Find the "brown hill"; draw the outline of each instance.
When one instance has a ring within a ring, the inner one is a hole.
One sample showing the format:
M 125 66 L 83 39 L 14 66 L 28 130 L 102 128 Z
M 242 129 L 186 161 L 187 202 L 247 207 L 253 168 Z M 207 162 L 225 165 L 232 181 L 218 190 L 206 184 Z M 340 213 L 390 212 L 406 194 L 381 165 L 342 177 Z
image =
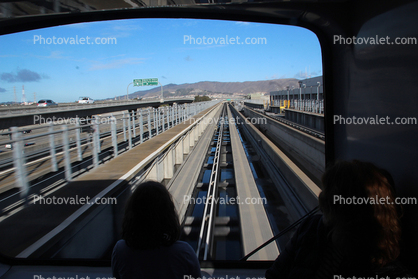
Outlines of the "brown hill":
M 240 94 L 263 93 L 285 89 L 288 86 L 298 88 L 298 80 L 293 78 L 288 79 L 278 79 L 259 81 L 233 82 L 217 82 L 205 81 L 194 83 L 187 83 L 178 85 L 176 84 L 163 85 L 164 95 L 165 96 L 198 95 L 207 95 L 219 93 L 228 94 Z M 138 91 L 129 95 L 131 99 L 138 97 L 158 97 L 161 93 L 161 87 L 156 87 L 151 89 L 142 91 Z

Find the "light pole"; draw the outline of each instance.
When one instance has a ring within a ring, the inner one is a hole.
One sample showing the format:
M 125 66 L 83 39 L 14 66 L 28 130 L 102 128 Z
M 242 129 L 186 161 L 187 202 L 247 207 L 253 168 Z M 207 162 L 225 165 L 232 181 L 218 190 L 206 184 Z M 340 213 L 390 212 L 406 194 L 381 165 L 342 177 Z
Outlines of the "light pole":
M 306 101 L 304 105 L 302 102 L 302 99 L 301 101 L 301 105 L 303 110 L 305 110 L 304 106 L 306 105 Z M 306 88 L 306 84 L 302 84 L 302 87 L 305 88 Z M 306 90 L 305 93 L 306 95 Z M 304 99 L 306 99 L 305 97 Z
M 294 108 L 295 108 L 295 104 L 296 106 L 295 101 L 294 90 L 294 86 L 291 87 L 292 93 L 292 100 Z
M 321 82 L 317 82 L 318 86 L 317 87 L 317 99 L 319 102 L 319 88 L 321 84 L 319 83 Z
M 127 91 L 126 100 L 130 99 L 128 97 L 128 89 L 131 84 L 133 84 L 133 82 L 129 83 L 127 87 Z
M 289 97 L 290 91 L 290 86 L 288 86 L 286 87 L 288 95 L 287 93 L 288 96 L 287 97 L 287 108 L 289 108 L 290 96 Z
M 300 101 L 302 98 L 301 97 L 301 93 L 302 83 L 304 83 L 300 80 L 301 81 L 298 81 L 300 88 L 300 99 L 299 97 Z
M 302 88 L 306 88 L 306 84 L 302 84 Z M 306 95 L 306 90 L 305 93 Z M 304 99 L 306 99 L 305 97 Z
M 163 93 L 163 87 L 161 83 L 159 81 L 158 83 L 161 87 L 161 95 L 160 102 L 163 103 L 164 102 Z

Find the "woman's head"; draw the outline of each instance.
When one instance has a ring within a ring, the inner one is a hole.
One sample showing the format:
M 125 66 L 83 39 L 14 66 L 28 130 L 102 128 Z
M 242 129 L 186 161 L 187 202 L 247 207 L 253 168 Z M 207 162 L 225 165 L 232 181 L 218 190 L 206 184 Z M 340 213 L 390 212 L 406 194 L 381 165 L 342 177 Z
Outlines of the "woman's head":
M 128 201 L 125 209 L 125 213 L 123 221 L 123 228 L 122 236 L 128 246 L 137 249 L 153 249 L 162 246 L 169 246 L 178 240 L 180 235 L 180 226 L 177 214 L 170 194 L 164 185 L 153 181 L 148 181 L 139 185 L 134 191 Z
M 355 160 L 351 162 L 338 162 L 326 171 L 322 178 L 323 190 L 319 197 L 319 204 L 324 216 L 325 223 L 330 227 L 335 242 L 340 241 L 343 248 L 357 251 L 370 259 L 372 263 L 381 266 L 396 259 L 399 254 L 400 227 L 397 208 L 395 202 L 393 181 L 389 173 L 369 163 Z

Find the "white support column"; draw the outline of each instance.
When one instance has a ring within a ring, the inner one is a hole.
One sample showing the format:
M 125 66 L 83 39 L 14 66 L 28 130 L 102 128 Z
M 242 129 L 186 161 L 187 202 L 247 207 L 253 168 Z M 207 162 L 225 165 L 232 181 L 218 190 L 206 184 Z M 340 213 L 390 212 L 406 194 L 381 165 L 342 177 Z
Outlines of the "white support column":
M 190 139 L 190 133 L 187 133 L 187 134 L 184 139 L 182 143 L 183 143 L 183 152 L 185 155 L 189 154 L 190 150 L 190 142 L 189 137 Z
M 194 147 L 194 146 L 196 139 L 196 127 L 197 129 L 196 125 L 195 128 L 194 126 L 190 132 L 190 147 Z
M 13 142 L 12 141 L 13 155 L 13 161 L 15 169 L 15 179 L 17 183 L 18 188 L 20 188 L 21 192 L 20 194 L 21 198 L 26 198 L 28 194 L 29 190 L 25 161 L 24 150 L 23 151 L 24 146 L 24 142 L 19 133 L 17 127 L 11 127 L 12 138 Z
M 171 126 L 170 127 L 171 112 L 171 108 L 172 107 L 168 106 L 167 117 L 167 126 L 169 130 Z
M 71 181 L 72 179 L 72 173 L 70 156 L 69 149 L 69 134 L 67 125 L 63 125 L 62 128 L 63 133 L 62 133 L 64 156 L 65 177 L 65 178 L 67 182 Z
M 165 132 L 165 107 L 163 107 L 161 108 L 162 112 L 162 132 Z
M 204 130 L 205 122 L 204 120 L 206 119 L 203 119 L 199 122 L 198 127 L 198 136 L 200 137 Z
M 149 137 L 148 135 L 148 139 L 151 139 L 152 137 L 152 132 L 151 117 L 151 111 L 152 110 L 148 109 L 148 124 L 147 122 Z
M 155 166 L 154 164 L 146 177 L 146 180 L 150 180 L 157 181 L 157 177 L 158 177 L 157 173 L 158 169 L 157 171 L 157 166 L 155 163 Z
M 81 141 L 80 128 L 80 120 L 77 116 L 76 121 L 76 127 L 79 128 L 75 130 L 76 134 L 76 141 L 77 155 L 77 159 L 78 161 L 82 161 L 83 160 L 82 156 L 81 147 Z
M 143 132 L 144 134 L 143 125 L 143 119 L 142 108 L 139 113 L 140 113 L 140 119 L 139 117 L 140 127 L 140 143 L 143 143 Z
M 135 139 L 136 135 L 136 131 L 135 126 L 136 128 L 135 122 L 136 114 L 136 110 L 133 110 L 132 113 L 132 120 L 133 136 Z
M 154 164 L 146 177 L 147 180 L 153 180 L 161 183 L 163 179 L 164 169 L 163 162 L 164 161 L 156 159 L 159 160 Z
M 161 183 L 163 181 L 164 177 L 164 165 L 163 160 L 156 159 L 158 160 L 156 164 L 157 174 L 157 181 Z
M 126 115 L 124 110 L 123 113 L 123 119 L 122 117 L 123 121 L 123 129 L 124 141 L 128 140 L 127 139 L 126 134 Z
M 158 124 L 156 109 L 154 107 L 153 110 L 153 116 L 154 128 L 156 132 L 156 135 L 159 135 L 158 127 L 157 123 Z
M 172 109 L 171 114 L 172 112 L 171 124 L 172 122 L 171 127 L 174 127 L 176 125 L 175 122 L 175 106 L 173 106 Z
M 177 164 L 181 165 L 183 162 L 184 155 L 183 154 L 183 140 L 176 145 L 175 152 L 175 164 Z
M 132 149 L 132 140 L 131 125 L 131 114 L 132 113 L 128 112 L 128 116 L 127 120 L 128 124 L 128 138 L 129 150 Z
M 96 149 L 97 147 L 97 151 L 95 152 L 99 153 L 101 152 L 100 135 L 100 127 L 99 125 L 100 121 L 98 116 L 95 116 L 95 124 L 96 122 L 95 129 L 96 134 L 95 132 L 95 134 L 97 138 L 96 137 L 97 142 Z
M 160 134 L 161 118 L 161 109 L 159 108 L 157 108 L 157 128 L 158 134 Z
M 176 110 L 176 125 L 179 124 L 180 120 L 179 117 L 180 119 L 180 110 L 181 106 L 179 105 L 177 105 Z
M 112 114 L 111 119 L 111 131 L 112 143 L 114 155 L 114 158 L 118 156 L 118 152 L 117 135 L 116 123 L 116 119 Z
M 171 179 L 173 176 L 174 167 L 173 162 L 173 153 L 171 149 L 166 155 L 163 162 L 164 164 L 164 179 Z
M 98 124 L 94 121 L 93 125 L 94 129 L 94 131 L 92 137 L 92 148 L 93 164 L 94 168 L 98 166 L 99 165 L 99 161 L 98 152 L 97 153 L 98 147 L 96 146 L 100 143 L 97 142 L 97 136 L 96 136 L 98 129 Z
M 51 171 L 54 172 L 58 171 L 58 168 L 56 156 L 55 135 L 54 133 L 53 135 L 54 129 L 54 127 L 52 121 L 49 125 L 49 142 L 51 161 Z

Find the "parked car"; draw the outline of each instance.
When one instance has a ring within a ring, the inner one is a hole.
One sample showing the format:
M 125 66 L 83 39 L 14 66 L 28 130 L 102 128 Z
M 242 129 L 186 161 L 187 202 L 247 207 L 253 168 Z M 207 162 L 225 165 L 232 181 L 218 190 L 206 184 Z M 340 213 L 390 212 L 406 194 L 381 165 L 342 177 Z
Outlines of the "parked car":
M 78 101 L 79 104 L 87 104 L 94 103 L 94 100 L 92 98 L 88 97 L 80 97 L 80 99 Z
M 46 100 L 41 100 L 39 101 L 37 106 L 40 107 L 56 106 L 59 105 L 51 100 L 44 99 Z

